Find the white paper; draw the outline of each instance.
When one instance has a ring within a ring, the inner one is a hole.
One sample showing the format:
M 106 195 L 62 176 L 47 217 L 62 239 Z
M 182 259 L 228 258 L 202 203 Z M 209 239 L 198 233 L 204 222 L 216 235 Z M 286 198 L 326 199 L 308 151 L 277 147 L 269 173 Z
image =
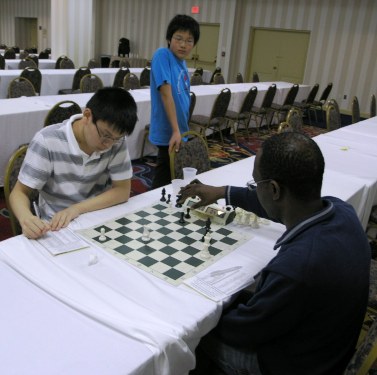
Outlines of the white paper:
M 90 246 L 87 243 L 75 234 L 68 228 L 63 228 L 58 231 L 50 231 L 46 233 L 42 238 L 37 239 L 38 243 L 48 250 L 51 254 L 56 255 L 88 247 Z
M 220 301 L 230 296 L 249 285 L 254 281 L 254 277 L 241 266 L 236 266 L 227 268 L 215 270 L 207 273 L 202 272 L 200 276 L 196 276 L 185 281 L 185 283 L 207 297 L 215 301 Z

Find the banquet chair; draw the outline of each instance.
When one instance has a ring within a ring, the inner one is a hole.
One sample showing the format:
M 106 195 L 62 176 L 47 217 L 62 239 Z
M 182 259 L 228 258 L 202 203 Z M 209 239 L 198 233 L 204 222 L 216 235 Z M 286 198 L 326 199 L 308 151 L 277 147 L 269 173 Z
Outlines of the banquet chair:
M 250 89 L 244 99 L 239 111 L 238 112 L 231 110 L 227 110 L 225 115 L 228 122 L 232 128 L 235 139 L 236 144 L 238 144 L 237 136 L 237 132 L 240 126 L 240 125 L 244 125 L 245 130 L 248 138 L 249 136 L 248 130 L 251 114 L 251 108 L 253 107 L 255 100 L 257 96 L 258 90 L 256 86 L 250 87 Z M 237 128 L 235 127 L 237 123 Z
M 191 77 L 190 80 L 190 86 L 193 86 L 202 85 L 203 83 L 202 75 L 199 74 L 201 73 L 195 72 L 194 72 Z
M 213 82 L 211 83 L 216 84 L 225 84 L 225 80 L 223 74 L 221 73 L 216 73 L 213 78 Z
M 291 87 L 287 93 L 285 98 L 282 104 L 278 104 L 273 102 L 271 105 L 272 114 L 270 122 L 271 125 L 276 114 L 277 119 L 277 123 L 280 123 L 282 120 L 281 116 L 284 115 L 286 116 L 288 112 L 292 107 L 298 93 L 299 87 L 298 83 L 291 86 Z
M 70 58 L 66 57 L 62 59 L 60 63 L 60 69 L 75 69 L 75 66 L 73 62 Z
M 40 60 L 41 59 L 49 59 L 49 53 L 45 51 L 41 51 L 38 56 Z
M 12 48 L 7 48 L 4 52 L 4 58 L 7 59 L 16 59 L 16 53 L 14 49 Z
M 209 83 L 212 84 L 214 80 L 214 78 L 217 73 L 221 73 L 221 67 L 216 67 L 212 74 L 211 78 Z
M 258 134 L 259 130 L 263 123 L 263 120 L 265 120 L 267 125 L 268 131 L 270 122 L 268 118 L 270 114 L 271 110 L 271 106 L 276 93 L 277 87 L 276 89 L 276 84 L 271 84 L 273 85 L 270 85 L 264 96 L 261 106 L 253 106 L 251 109 L 251 119 L 253 119 L 254 118 Z M 259 124 L 258 122 L 258 118 L 260 119 Z
M 217 129 L 219 131 L 222 144 L 224 146 L 223 136 L 221 127 L 227 123 L 226 114 L 230 101 L 231 97 L 231 92 L 227 87 L 218 94 L 212 107 L 211 112 L 209 116 L 197 114 L 198 115 L 192 115 L 189 124 L 191 130 L 195 130 L 199 127 L 199 132 L 204 138 L 206 141 L 206 135 L 207 129 L 213 130 L 213 135 Z
M 257 72 L 254 72 L 252 76 L 252 82 L 260 82 L 259 76 Z
M 376 115 L 376 97 L 373 93 L 371 96 L 370 103 L 370 117 L 375 117 Z
M 131 66 L 130 62 L 128 58 L 122 58 L 119 63 L 119 67 L 121 68 L 122 67 L 130 68 Z
M 40 95 L 41 91 L 42 75 L 40 71 L 37 67 L 27 67 L 21 72 L 20 77 L 22 77 L 28 79 L 32 84 L 37 95 Z
M 8 98 L 16 98 L 24 96 L 28 97 L 35 96 L 36 96 L 36 93 L 33 85 L 27 78 L 21 77 L 16 77 L 9 83 L 8 90 Z
M 140 89 L 141 87 L 139 78 L 133 73 L 127 73 L 123 81 L 123 88 L 127 90 L 131 90 Z
M 150 86 L 150 68 L 144 67 L 145 68 L 141 71 L 140 78 L 140 85 L 142 88 L 146 88 Z
M 294 107 L 298 108 L 302 111 L 303 117 L 306 113 L 307 114 L 310 126 L 311 124 L 311 117 L 310 115 L 311 107 L 313 103 L 319 89 L 319 85 L 318 83 L 314 85 L 313 86 L 308 95 L 307 98 L 300 102 L 294 102 L 293 105 Z
M 198 174 L 210 170 L 210 162 L 207 144 L 203 137 L 198 133 L 194 131 L 189 131 L 182 134 L 182 141 L 178 152 L 173 151 L 169 154 L 170 160 L 171 179 L 183 179 L 183 167 L 191 167 L 196 168 Z
M 68 56 L 62 55 L 58 57 L 55 64 L 55 69 L 60 69 L 60 64 L 63 59 L 67 57 Z
M 64 89 L 60 89 L 58 92 L 59 95 L 64 95 L 76 93 L 80 93 L 80 82 L 83 77 L 88 74 L 92 74 L 90 68 L 86 66 L 82 66 L 76 70 L 74 74 L 71 88 Z
M 244 81 L 242 73 L 238 72 L 240 73 L 237 73 L 236 78 L 236 83 L 243 83 Z
M 374 320 L 367 332 L 361 343 L 358 347 L 356 351 L 348 364 L 345 371 L 344 371 L 343 375 L 367 375 L 372 367 L 374 363 L 377 359 L 377 319 Z M 377 312 L 371 312 L 375 314 Z
M 71 100 L 65 100 L 59 102 L 52 107 L 48 112 L 45 118 L 44 123 L 44 127 L 54 124 L 58 124 L 63 122 L 64 120 L 68 119 L 73 115 L 82 113 L 80 106 L 75 102 Z
M 37 68 L 38 66 L 39 68 L 39 57 L 37 55 L 33 54 L 29 54 L 27 58 L 25 59 L 30 60 L 34 61 L 34 62 Z
M 302 132 L 303 125 L 303 121 L 301 111 L 298 109 L 293 107 L 289 110 L 285 121 L 290 125 L 293 130 L 298 132 Z
M 201 75 L 199 76 L 203 76 L 203 72 L 204 72 L 202 67 L 197 67 L 194 72 L 194 74 L 197 73 Z
M 13 153 L 8 162 L 5 170 L 4 181 L 4 193 L 6 205 L 9 213 L 9 216 L 12 232 L 14 236 L 18 235 L 22 233 L 21 228 L 16 217 L 13 212 L 9 200 L 9 196 L 13 188 L 17 181 L 19 172 L 27 151 L 29 145 L 22 145 Z M 36 200 L 38 197 L 38 191 L 34 190 L 29 198 L 32 200 Z
M 119 68 L 119 69 L 116 74 L 115 74 L 113 83 L 113 87 L 118 87 L 122 88 L 123 86 L 124 77 L 130 72 L 129 68 L 123 67 L 121 68 Z
M 329 131 L 335 130 L 341 127 L 341 119 L 340 112 L 338 104 L 335 99 L 329 99 L 325 105 L 326 117 L 326 126 Z
M 356 123 L 360 121 L 360 109 L 359 102 L 357 96 L 354 96 L 352 100 L 352 124 Z
M 288 132 L 294 131 L 293 130 L 292 126 L 288 123 L 289 122 L 284 121 L 280 123 L 278 127 L 277 133 Z
M 1 53 L 0 56 L 0 70 L 4 70 L 5 68 L 5 59 L 3 55 Z
M 322 120 L 324 119 L 324 115 L 323 107 L 325 104 L 328 98 L 333 86 L 333 84 L 331 81 L 325 88 L 322 93 L 319 99 L 320 100 L 314 100 L 312 104 L 310 106 L 310 110 L 313 110 L 315 114 L 316 121 L 317 123 L 317 110 L 320 110 L 322 115 Z
M 27 56 L 28 58 L 29 52 L 25 50 L 23 52 L 22 50 L 19 54 L 19 59 L 23 60 L 26 59 Z
M 24 69 L 28 67 L 35 68 L 37 68 L 37 66 L 33 60 L 31 59 L 21 59 L 18 65 L 18 69 Z
M 87 65 L 89 69 L 99 68 L 101 67 L 100 63 L 95 59 L 93 58 L 89 60 Z
M 194 108 L 195 110 L 196 100 L 196 94 L 194 92 L 190 91 L 190 103 L 189 110 L 188 123 L 189 123 L 193 114 Z
M 86 74 L 81 78 L 80 83 L 80 93 L 94 93 L 99 89 L 103 88 L 104 86 L 102 81 L 100 77 L 95 74 Z

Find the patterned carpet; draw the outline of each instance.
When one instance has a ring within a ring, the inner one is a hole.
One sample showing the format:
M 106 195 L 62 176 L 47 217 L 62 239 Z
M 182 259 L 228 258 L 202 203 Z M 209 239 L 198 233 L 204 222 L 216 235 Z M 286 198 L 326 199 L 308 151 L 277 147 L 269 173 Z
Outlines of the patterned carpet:
M 272 128 L 269 133 L 260 133 L 259 135 L 255 132 L 251 133 L 248 138 L 245 133 L 241 133 L 238 137 L 238 145 L 236 145 L 233 136 L 225 136 L 224 140 L 225 148 L 221 147 L 220 139 L 210 137 L 208 140 L 210 159 L 212 168 L 216 168 L 250 156 L 255 154 L 260 147 L 263 140 L 270 136 L 271 134 L 276 132 L 276 128 Z M 153 177 L 155 162 L 155 158 L 148 157 L 144 159 L 133 161 L 134 176 L 132 180 L 131 195 L 137 195 L 149 190 Z M 12 236 L 9 223 L 9 216 L 5 204 L 2 188 L 0 191 L 0 241 L 8 238 Z M 312 137 L 325 132 L 325 129 L 318 127 L 304 126 L 303 131 L 307 134 Z

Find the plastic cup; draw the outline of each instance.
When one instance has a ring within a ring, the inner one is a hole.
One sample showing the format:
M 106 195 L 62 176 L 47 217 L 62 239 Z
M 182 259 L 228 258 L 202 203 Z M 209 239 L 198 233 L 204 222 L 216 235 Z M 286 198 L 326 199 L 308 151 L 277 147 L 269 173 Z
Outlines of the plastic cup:
M 173 193 L 173 197 L 171 198 L 175 199 L 175 198 L 178 194 L 181 188 L 182 187 L 186 185 L 185 181 L 182 179 L 174 179 L 171 181 L 172 185 Z
M 183 170 L 183 178 L 184 180 L 187 184 L 191 182 L 195 177 L 197 173 L 197 169 L 192 167 L 184 167 Z

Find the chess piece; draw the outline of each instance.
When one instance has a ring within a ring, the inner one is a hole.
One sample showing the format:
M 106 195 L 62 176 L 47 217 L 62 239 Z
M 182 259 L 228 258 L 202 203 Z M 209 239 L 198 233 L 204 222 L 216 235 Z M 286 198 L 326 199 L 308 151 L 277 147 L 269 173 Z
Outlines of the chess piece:
M 103 226 L 100 230 L 101 235 L 99 237 L 99 241 L 106 241 L 105 230 L 105 229 Z
M 164 187 L 162 190 L 162 195 L 160 199 L 161 202 L 165 202 L 166 200 L 166 196 L 165 198 L 166 193 L 166 189 Z
M 210 255 L 209 249 L 211 238 L 210 234 L 208 232 L 204 237 L 204 242 L 202 252 L 201 250 L 200 255 L 203 259 L 207 259 L 210 258 L 211 254 Z
M 180 204 L 179 202 L 182 196 L 181 194 L 177 194 L 176 204 L 175 207 L 177 208 L 181 208 L 182 206 L 181 202 Z
M 185 216 L 186 219 L 190 219 L 191 217 L 190 212 L 190 208 L 187 208 L 187 210 Z
M 179 224 L 180 222 L 180 224 L 184 224 L 185 222 L 184 217 L 184 213 L 183 210 L 180 214 Z
M 254 217 L 251 222 L 250 224 L 252 228 L 257 229 L 259 228 L 258 217 L 257 215 L 254 215 Z
M 141 238 L 143 242 L 149 242 L 150 240 L 150 233 L 149 228 L 145 225 L 143 228 L 143 233 Z
M 168 196 L 168 198 L 166 202 L 168 204 L 172 203 L 171 202 L 171 194 L 166 195 Z

